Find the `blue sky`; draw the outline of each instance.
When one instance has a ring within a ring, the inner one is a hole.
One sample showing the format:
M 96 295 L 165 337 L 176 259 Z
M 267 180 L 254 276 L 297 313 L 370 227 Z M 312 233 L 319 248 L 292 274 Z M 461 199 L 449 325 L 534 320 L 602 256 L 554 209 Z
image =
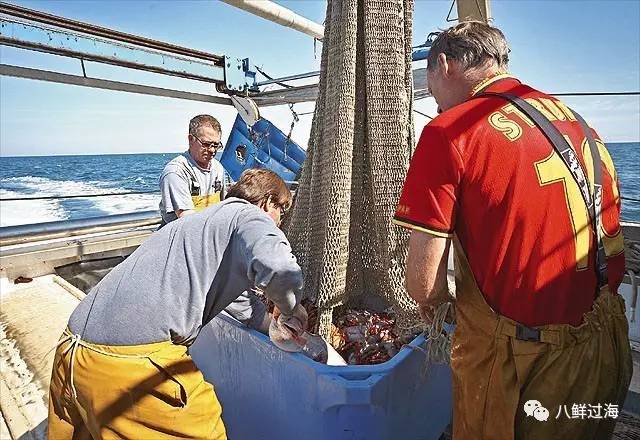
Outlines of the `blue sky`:
M 1 77 L 0 82 L 0 155 L 94 154 L 180 151 L 186 146 L 187 121 L 197 113 L 211 113 L 221 120 L 225 139 L 235 117 L 235 109 L 224 106 Z M 494 0 L 491 5 L 494 24 L 503 30 L 512 47 L 510 71 L 532 86 L 549 92 L 640 91 L 640 1 L 608 1 L 551 0 L 543 1 Z M 321 47 L 315 49 L 312 38 L 215 1 L 59 1 L 13 1 L 23 6 L 209 52 L 249 58 L 271 75 L 281 76 L 319 69 Z M 608 142 L 640 140 L 640 96 L 626 97 L 593 97 L 565 98 L 566 102 L 580 112 Z M 87 63 L 87 75 L 201 92 L 213 92 L 207 84 Z M 81 74 L 79 61 L 3 47 L 0 56 L 3 63 Z M 415 7 L 414 43 L 422 42 L 430 31 L 449 26 L 445 19 L 452 1 L 418 0 Z M 326 1 L 299 0 L 277 2 L 321 24 L 325 13 Z M 262 114 L 286 132 L 292 120 L 288 107 L 263 108 Z M 293 133 L 294 140 L 306 146 L 312 116 L 302 116 Z M 432 115 L 436 112 L 432 98 L 416 102 L 416 109 Z M 416 114 L 416 132 L 420 131 L 428 119 Z M 298 104 L 295 111 L 306 112 L 313 109 L 313 104 Z

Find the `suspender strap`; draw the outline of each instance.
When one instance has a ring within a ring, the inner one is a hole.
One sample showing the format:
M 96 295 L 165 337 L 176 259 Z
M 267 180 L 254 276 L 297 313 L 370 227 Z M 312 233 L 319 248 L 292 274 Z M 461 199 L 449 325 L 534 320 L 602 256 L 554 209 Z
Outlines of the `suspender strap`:
M 573 111 L 574 115 L 581 125 L 586 137 L 594 166 L 594 206 L 591 212 L 595 219 L 592 223 L 594 225 L 597 243 L 596 266 L 596 274 L 597 272 L 600 288 L 608 284 L 608 272 L 606 256 L 604 245 L 601 235 L 604 230 L 602 224 L 602 202 L 603 198 L 602 175 L 602 165 L 600 153 L 592 132 L 584 119 L 577 112 Z
M 590 129 L 582 117 L 573 111 L 575 116 L 581 125 L 587 139 L 594 168 L 594 192 L 592 196 L 585 173 L 576 153 L 562 134 L 539 110 L 525 100 L 512 94 L 489 92 L 484 92 L 474 97 L 493 96 L 508 100 L 534 122 L 552 144 L 554 149 L 567 167 L 576 182 L 589 213 L 597 247 L 595 262 L 595 268 L 598 281 L 598 292 L 608 281 L 606 256 L 600 232 L 602 204 L 602 166 L 599 151 Z

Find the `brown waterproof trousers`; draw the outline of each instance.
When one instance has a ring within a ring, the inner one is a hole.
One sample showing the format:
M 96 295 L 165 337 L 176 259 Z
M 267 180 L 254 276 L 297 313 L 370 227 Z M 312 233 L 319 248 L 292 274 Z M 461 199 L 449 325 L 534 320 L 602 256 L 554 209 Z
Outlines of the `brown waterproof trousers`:
M 607 288 L 603 289 L 595 301 L 592 310 L 584 315 L 583 324 L 578 327 L 567 325 L 548 325 L 539 327 L 539 341 L 522 340 L 531 335 L 516 322 L 498 314 L 489 307 L 479 289 L 460 245 L 456 241 L 456 301 L 457 325 L 453 341 L 451 359 L 454 393 L 453 440 L 491 439 L 504 440 L 516 439 L 569 440 L 609 439 L 616 423 L 612 415 L 600 418 L 585 417 L 582 410 L 574 410 L 574 405 L 602 407 L 601 417 L 605 415 L 605 405 L 617 405 L 621 410 L 633 371 L 624 301 L 619 295 L 612 295 Z M 524 405 L 531 400 L 537 401 L 550 412 L 547 421 L 541 421 L 525 412 Z

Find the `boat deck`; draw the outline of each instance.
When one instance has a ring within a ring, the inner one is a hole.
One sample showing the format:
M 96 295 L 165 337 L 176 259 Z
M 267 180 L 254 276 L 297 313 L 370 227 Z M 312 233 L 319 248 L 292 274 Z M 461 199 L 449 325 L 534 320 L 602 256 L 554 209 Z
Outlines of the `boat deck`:
M 2 307 L 0 311 L 0 408 L 3 420 L 0 420 L 0 439 L 46 439 L 47 396 L 56 345 L 70 315 L 85 294 L 54 274 L 36 278 L 30 283 L 14 285 L 6 284 L 2 286 Z
M 47 275 L 34 278 L 32 282 L 18 285 L 10 284 L 5 279 L 1 289 L 0 332 L 0 439 L 46 439 L 47 394 L 55 347 L 71 313 L 85 294 L 57 275 Z M 634 344 L 634 374 L 626 407 L 636 413 L 621 412 L 613 439 L 637 439 L 640 432 L 640 419 L 637 415 L 640 410 L 640 344 Z M 445 434 L 442 438 L 451 438 Z

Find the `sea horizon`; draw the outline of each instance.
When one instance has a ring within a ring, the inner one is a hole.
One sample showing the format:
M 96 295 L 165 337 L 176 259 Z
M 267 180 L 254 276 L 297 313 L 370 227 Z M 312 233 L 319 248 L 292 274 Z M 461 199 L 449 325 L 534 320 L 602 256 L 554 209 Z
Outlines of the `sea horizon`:
M 179 154 L 188 149 L 187 144 L 182 148 L 178 148 L 174 151 L 139 152 L 130 152 L 108 153 L 94 152 L 90 153 L 86 152 L 78 153 L 61 153 L 39 154 L 14 154 L 6 155 L 2 154 L 2 149 L 0 146 L 0 158 L 22 158 L 53 157 L 63 157 L 86 156 L 127 156 L 134 155 L 157 154 Z M 605 145 L 635 144 L 640 143 L 640 139 L 635 141 L 605 141 Z
M 187 149 L 168 152 L 36 155 L 0 156 L 0 226 L 7 226 L 94 217 L 140 211 L 157 210 L 160 198 L 158 180 L 164 166 L 172 158 Z M 622 221 L 640 222 L 640 142 L 611 142 L 607 144 L 619 177 L 622 200 Z M 106 193 L 137 192 L 141 191 L 153 193 L 112 196 L 49 199 L 45 200 L 5 200 L 35 197 L 58 197 L 84 195 L 93 196 Z

